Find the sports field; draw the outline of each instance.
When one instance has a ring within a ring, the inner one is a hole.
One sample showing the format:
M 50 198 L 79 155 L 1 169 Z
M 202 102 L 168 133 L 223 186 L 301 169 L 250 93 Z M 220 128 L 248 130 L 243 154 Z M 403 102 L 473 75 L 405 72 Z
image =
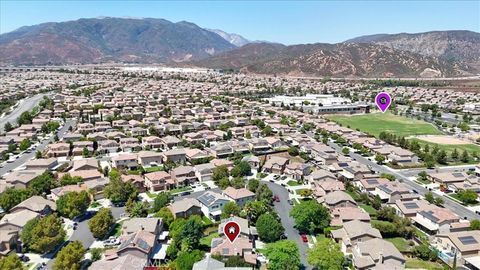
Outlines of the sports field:
M 392 113 L 371 113 L 373 114 L 355 115 L 350 116 L 342 115 L 333 115 L 327 116 L 328 119 L 339 123 L 346 127 L 348 126 L 353 129 L 357 129 L 361 131 L 372 135 L 376 137 L 383 131 L 395 134 L 398 136 L 408 137 L 414 135 L 439 135 L 443 133 L 431 124 L 424 121 L 404 117 L 391 114 Z

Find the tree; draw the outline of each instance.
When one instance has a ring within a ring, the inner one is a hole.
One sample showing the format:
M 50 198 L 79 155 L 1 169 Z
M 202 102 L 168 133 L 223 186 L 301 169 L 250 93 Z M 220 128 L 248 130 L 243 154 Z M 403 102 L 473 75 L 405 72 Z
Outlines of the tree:
M 465 163 L 469 162 L 470 158 L 467 150 L 464 150 L 461 157 L 461 161 Z
M 90 156 L 90 152 L 87 147 L 83 147 L 82 151 L 82 155 L 85 159 L 86 158 Z
M 174 263 L 176 267 L 175 268 L 175 269 L 180 270 L 191 270 L 193 267 L 194 263 L 195 263 L 203 259 L 204 255 L 204 252 L 199 250 L 194 250 L 189 252 L 187 251 L 183 251 L 179 252 L 177 257 Z
M 150 204 L 146 201 L 142 202 L 141 201 L 137 202 L 135 202 L 131 199 L 128 200 L 126 210 L 129 215 L 129 217 L 147 217 L 149 209 Z M 129 207 L 130 203 L 131 202 L 132 202 L 131 207 Z
M 9 131 L 13 130 L 13 127 L 11 123 L 10 122 L 6 122 L 4 126 L 4 128 L 5 132 L 9 132 Z
M 258 234 L 261 240 L 267 243 L 271 243 L 280 240 L 284 233 L 284 228 L 280 222 L 277 216 L 269 212 L 270 213 L 265 213 L 261 215 L 256 222 L 256 226 Z
M 325 238 L 317 242 L 312 249 L 308 250 L 307 257 L 307 262 L 313 266 L 318 267 L 318 269 L 339 270 L 343 270 L 343 265 L 345 261 L 345 258 L 340 248 L 340 245 L 334 242 L 333 240 Z
M 52 250 L 58 245 L 63 242 L 66 234 L 65 229 L 64 231 L 62 220 L 53 214 L 40 218 L 36 218 L 28 221 L 22 230 L 20 237 L 27 249 L 39 253 L 44 253 L 48 252 Z
M 112 227 L 115 222 L 115 220 L 110 209 L 106 208 L 101 208 L 88 222 L 89 228 L 95 238 L 100 239 L 102 239 L 106 237 L 110 231 Z
M 375 157 L 376 162 L 379 164 L 383 164 L 383 163 L 385 160 L 385 156 L 381 155 L 382 154 L 377 154 Z
M 18 189 L 11 187 L 13 188 L 8 188 L 1 194 L 0 195 L 0 206 L 3 210 L 8 211 L 15 206 L 27 199 L 31 196 L 31 194 L 30 190 L 26 189 Z
M 381 207 L 377 212 L 377 218 L 380 220 L 390 221 L 391 222 L 395 220 L 397 216 L 396 211 L 393 207 Z
M 75 185 L 79 183 L 83 182 L 83 178 L 79 176 L 75 176 L 73 177 L 68 173 L 67 173 L 63 175 L 60 180 L 60 184 L 61 186 L 70 185 Z
M 58 253 L 55 260 L 53 267 L 54 270 L 76 270 L 80 269 L 82 260 L 84 255 L 85 255 L 86 251 L 83 245 L 80 241 L 73 241 L 61 249 Z
M 257 179 L 253 179 L 253 178 L 249 180 L 247 185 L 247 189 L 252 192 L 255 192 L 258 188 L 260 184 L 260 181 Z
M 57 209 L 61 216 L 66 217 L 72 219 L 81 215 L 85 213 L 88 208 L 90 204 L 90 199 L 89 195 L 85 190 L 80 192 L 70 192 L 64 195 L 60 196 L 60 198 L 56 201 Z
M 56 187 L 56 181 L 53 175 L 50 171 L 45 171 L 45 172 L 38 176 L 32 179 L 29 185 L 29 189 L 30 189 L 32 194 L 35 195 L 49 194 L 51 190 L 52 189 Z
M 262 130 L 262 132 L 263 136 L 267 137 L 273 135 L 273 130 L 271 126 L 265 126 Z
M 477 202 L 478 195 L 475 191 L 471 190 L 462 190 L 464 191 L 459 191 L 457 194 L 458 199 L 464 203 L 465 204 L 472 204 Z
M 109 175 L 110 180 L 109 184 L 105 187 L 104 191 L 105 197 L 109 199 L 114 203 L 126 202 L 130 198 L 135 199 L 138 195 L 138 190 L 133 183 L 129 181 L 125 182 L 121 180 L 120 173 L 116 169 L 112 169 Z
M 309 197 L 313 195 L 313 191 L 310 189 L 302 189 L 299 191 L 299 195 L 303 197 Z
M 420 245 L 414 247 L 413 252 L 414 255 L 419 258 L 423 260 L 428 260 L 433 261 L 437 259 L 438 254 L 436 250 L 430 248 L 428 245 L 424 244 L 420 244 Z
M 251 173 L 251 167 L 249 163 L 245 161 L 241 161 L 236 165 L 235 165 L 231 171 L 231 175 L 234 177 L 238 177 L 247 176 Z
M 16 253 L 10 253 L 9 255 L 0 259 L 0 270 L 24 270 L 23 264 L 22 262 Z
M 428 175 L 426 171 L 421 171 L 418 175 L 418 180 L 421 181 L 428 181 Z
M 343 148 L 342 149 L 342 154 L 347 155 L 348 155 L 350 151 L 349 148 L 345 147 Z
M 186 251 L 186 250 L 190 251 L 198 248 L 200 239 L 203 237 L 203 224 L 201 218 L 195 215 L 188 218 L 181 230 L 179 235 L 178 235 L 181 240 L 181 250 Z
M 250 201 L 245 205 L 244 210 L 249 220 L 253 223 L 255 223 L 259 217 L 260 216 L 265 213 L 270 212 L 272 211 L 272 207 L 266 202 L 261 200 L 260 201 L 256 200 L 258 201 Z
M 470 222 L 470 229 L 473 230 L 480 230 L 480 220 L 476 219 L 472 220 Z
M 231 201 L 228 201 L 224 206 L 221 216 L 223 218 L 227 218 L 231 216 L 237 216 L 240 214 L 241 208 L 235 202 Z
M 435 201 L 435 199 L 432 192 L 427 192 L 424 196 L 426 201 L 433 204 Z
M 447 164 L 447 155 L 445 151 L 446 150 L 441 150 L 436 154 L 436 158 L 435 156 L 437 162 L 441 164 Z
M 91 248 L 90 251 L 91 256 L 91 260 L 94 262 L 100 260 L 102 257 L 102 252 L 103 252 L 102 248 Z
M 380 176 L 380 177 L 388 179 L 390 181 L 395 181 L 396 177 L 394 175 L 386 173 L 382 173 Z
M 298 247 L 294 241 L 290 240 L 283 240 L 272 243 L 266 245 L 264 253 L 269 260 L 268 269 L 283 270 L 298 270 L 300 266 L 300 256 Z
M 162 207 L 154 216 L 157 218 L 161 218 L 166 230 L 168 230 L 170 225 L 174 220 L 174 217 L 172 213 L 169 208 L 165 207 Z
M 457 148 L 456 148 L 452 151 L 451 156 L 451 157 L 453 160 L 457 160 L 459 156 L 459 154 Z
M 35 153 L 35 158 L 37 159 L 41 159 L 43 156 L 42 152 L 37 150 Z
M 216 183 L 218 183 L 221 179 L 225 179 L 226 177 L 228 180 L 229 174 L 228 169 L 226 165 L 222 165 L 220 166 L 219 166 L 214 169 L 213 168 L 212 176 L 212 180 Z
M 19 149 L 22 151 L 24 151 L 28 149 L 31 145 L 30 139 L 26 138 L 24 139 L 20 142 Z
M 293 146 L 289 148 L 288 151 L 287 151 L 290 156 L 298 156 L 299 154 L 299 149 L 296 147 Z
M 29 111 L 25 111 L 17 118 L 17 122 L 19 126 L 26 124 L 31 124 L 33 119 L 33 117 L 31 113 Z
M 290 216 L 295 220 L 295 225 L 298 230 L 302 232 L 314 233 L 316 231 L 322 230 L 330 224 L 330 215 L 327 208 L 320 204 L 314 200 L 308 200 L 295 205 L 290 212 Z
M 268 187 L 266 184 L 260 184 L 260 185 L 256 192 L 256 196 L 257 200 L 263 200 L 268 203 L 271 203 L 273 199 L 273 193 Z
M 167 192 L 163 192 L 159 194 L 158 194 L 156 198 L 154 200 L 152 211 L 155 212 L 157 212 L 162 208 L 168 205 L 171 199 L 171 197 L 169 193 Z

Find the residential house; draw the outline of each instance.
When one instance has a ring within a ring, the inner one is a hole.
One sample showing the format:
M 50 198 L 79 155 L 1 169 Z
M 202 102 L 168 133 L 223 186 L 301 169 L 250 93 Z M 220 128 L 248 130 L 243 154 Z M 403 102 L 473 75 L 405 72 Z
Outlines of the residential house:
M 367 241 L 358 242 L 353 249 L 353 264 L 355 268 L 360 270 L 373 269 L 388 269 L 392 270 L 403 269 L 405 268 L 405 259 L 396 247 L 390 242 L 383 239 L 377 238 L 366 240 Z
M 221 195 L 221 194 L 211 191 L 207 191 L 197 197 L 197 199 L 200 203 L 203 214 L 207 217 L 213 220 L 219 220 L 219 218 L 222 212 L 225 205 L 229 200 Z
M 193 198 L 184 198 L 182 199 L 174 202 L 169 205 L 168 207 L 172 213 L 175 218 L 187 218 L 192 215 L 201 215 L 203 214 L 201 208 L 201 206 L 198 200 Z
M 148 190 L 153 192 L 158 191 L 165 191 L 174 188 L 175 184 L 175 183 L 172 178 L 167 172 L 163 171 L 156 171 L 158 172 L 154 172 L 148 173 L 144 175 L 145 179 L 145 185 Z
M 282 174 L 283 174 L 287 164 L 290 162 L 287 158 L 276 156 L 268 156 L 266 161 L 263 167 L 263 171 L 267 173 Z
M 223 195 L 227 197 L 229 199 L 234 202 L 241 207 L 245 206 L 246 203 L 255 199 L 255 193 L 252 192 L 245 188 L 236 189 L 232 187 L 228 187 L 223 191 Z
M 370 223 L 359 220 L 354 220 L 343 223 L 343 227 L 335 230 L 331 231 L 332 238 L 341 245 L 341 249 L 344 253 L 348 254 L 352 253 L 352 248 L 359 242 L 364 242 L 373 239 L 378 238 L 382 238 L 380 231 L 377 229 L 372 227 Z

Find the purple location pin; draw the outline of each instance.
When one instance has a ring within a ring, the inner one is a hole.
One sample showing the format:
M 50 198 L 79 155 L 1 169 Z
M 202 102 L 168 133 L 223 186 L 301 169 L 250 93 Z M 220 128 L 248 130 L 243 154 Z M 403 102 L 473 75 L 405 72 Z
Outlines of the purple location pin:
M 391 104 L 391 96 L 386 92 L 381 92 L 379 93 L 378 93 L 375 99 L 376 104 L 377 106 L 382 112 L 383 113 L 388 109 Z

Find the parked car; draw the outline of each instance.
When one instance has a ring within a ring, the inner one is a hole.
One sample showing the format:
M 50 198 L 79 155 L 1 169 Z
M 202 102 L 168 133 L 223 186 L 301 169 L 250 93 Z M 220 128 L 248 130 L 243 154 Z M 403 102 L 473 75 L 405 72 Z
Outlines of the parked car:
M 274 197 L 274 201 L 276 202 L 280 202 L 280 200 L 278 196 L 276 194 Z
M 308 238 L 307 238 L 306 234 L 302 234 L 300 235 L 303 242 L 306 243 L 308 242 Z

